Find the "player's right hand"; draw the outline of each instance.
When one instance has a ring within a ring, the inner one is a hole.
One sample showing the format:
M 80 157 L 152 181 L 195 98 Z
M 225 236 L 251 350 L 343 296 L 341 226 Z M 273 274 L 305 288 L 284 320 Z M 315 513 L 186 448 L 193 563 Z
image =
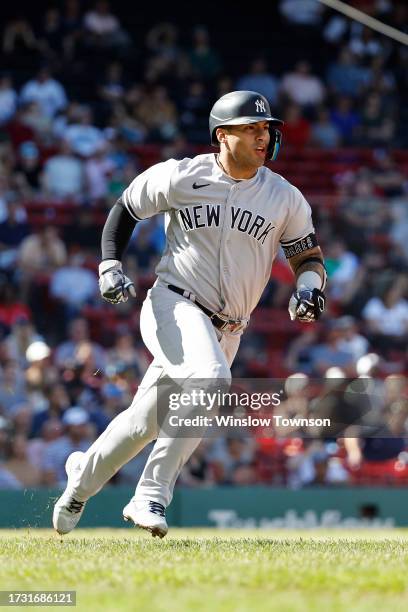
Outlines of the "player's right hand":
M 123 272 L 121 262 L 116 260 L 105 260 L 99 266 L 99 287 L 102 298 L 109 302 L 109 303 L 116 304 L 127 301 L 129 296 L 136 297 L 136 292 L 134 284 Z

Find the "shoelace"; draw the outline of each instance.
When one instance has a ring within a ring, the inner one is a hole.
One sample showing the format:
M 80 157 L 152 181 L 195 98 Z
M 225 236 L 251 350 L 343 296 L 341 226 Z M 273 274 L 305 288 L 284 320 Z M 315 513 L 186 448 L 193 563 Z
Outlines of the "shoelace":
M 85 503 L 85 502 L 74 500 L 76 499 L 72 499 L 67 507 L 68 511 L 72 513 L 79 513 L 82 509 Z
M 163 517 L 165 517 L 165 508 L 161 503 L 152 501 L 149 501 L 149 508 L 150 512 L 154 513 Z

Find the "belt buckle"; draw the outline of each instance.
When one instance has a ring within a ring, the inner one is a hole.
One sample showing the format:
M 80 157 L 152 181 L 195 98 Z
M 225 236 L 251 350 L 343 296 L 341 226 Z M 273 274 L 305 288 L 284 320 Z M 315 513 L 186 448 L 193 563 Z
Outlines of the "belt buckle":
M 214 313 L 211 317 L 212 320 L 215 316 L 216 317 L 225 323 L 218 328 L 222 331 L 227 331 L 233 332 L 243 328 L 243 321 L 241 320 L 230 319 L 229 317 L 221 313 Z

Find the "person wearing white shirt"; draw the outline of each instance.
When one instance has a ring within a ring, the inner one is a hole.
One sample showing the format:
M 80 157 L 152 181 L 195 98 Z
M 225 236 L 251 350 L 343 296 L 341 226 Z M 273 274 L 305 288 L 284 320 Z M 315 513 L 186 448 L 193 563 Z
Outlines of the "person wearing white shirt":
M 405 277 L 397 277 L 394 281 L 384 292 L 383 297 L 372 297 L 366 304 L 362 312 L 362 316 L 367 322 L 369 331 L 378 338 L 382 336 L 386 338 L 388 346 L 392 346 L 406 348 L 406 341 L 408 337 L 408 302 L 404 297 L 407 283 Z
M 281 85 L 281 93 L 285 94 L 292 101 L 302 106 L 313 105 L 313 106 L 321 104 L 325 97 L 325 88 L 322 82 L 318 77 L 311 74 L 311 67 L 308 61 L 299 61 L 296 65 L 294 71 L 287 74 L 283 77 Z
M 54 117 L 58 112 L 66 107 L 68 102 L 64 88 L 59 82 L 52 78 L 48 68 L 42 68 L 37 74 L 35 78 L 27 82 L 22 88 L 20 95 L 20 102 L 24 103 L 35 102 L 39 105 L 43 115 L 50 118 Z
M 74 255 L 70 260 L 67 265 L 56 270 L 52 275 L 49 289 L 52 297 L 60 299 L 67 305 L 79 308 L 94 298 L 98 289 L 98 284 L 96 275 L 88 269 L 80 266 L 81 261 Z
M 64 199 L 68 198 L 73 199 L 80 199 L 83 194 L 84 188 L 84 174 L 83 161 L 74 156 L 72 153 L 71 147 L 68 142 L 62 140 L 58 153 L 50 157 L 45 164 L 42 179 L 45 191 L 52 197 Z
M 82 111 L 78 122 L 74 124 L 68 125 L 64 133 L 64 139 L 67 140 L 72 148 L 73 152 L 84 158 L 88 158 L 104 148 L 106 141 L 103 131 L 92 124 L 92 114 L 89 108 L 84 108 Z

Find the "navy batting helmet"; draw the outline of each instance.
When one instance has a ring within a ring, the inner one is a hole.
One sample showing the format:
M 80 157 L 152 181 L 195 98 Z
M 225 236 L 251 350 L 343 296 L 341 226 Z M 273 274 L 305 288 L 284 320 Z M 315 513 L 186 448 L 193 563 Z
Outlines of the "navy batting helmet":
M 253 91 L 233 91 L 223 96 L 217 100 L 211 110 L 209 118 L 209 125 L 211 144 L 215 146 L 219 145 L 216 135 L 216 129 L 221 126 L 247 124 L 265 121 L 269 121 L 270 141 L 268 148 L 268 159 L 275 160 L 280 148 L 282 137 L 280 130 L 274 128 L 283 124 L 283 121 L 272 116 L 269 104 L 266 98 L 262 95 Z

